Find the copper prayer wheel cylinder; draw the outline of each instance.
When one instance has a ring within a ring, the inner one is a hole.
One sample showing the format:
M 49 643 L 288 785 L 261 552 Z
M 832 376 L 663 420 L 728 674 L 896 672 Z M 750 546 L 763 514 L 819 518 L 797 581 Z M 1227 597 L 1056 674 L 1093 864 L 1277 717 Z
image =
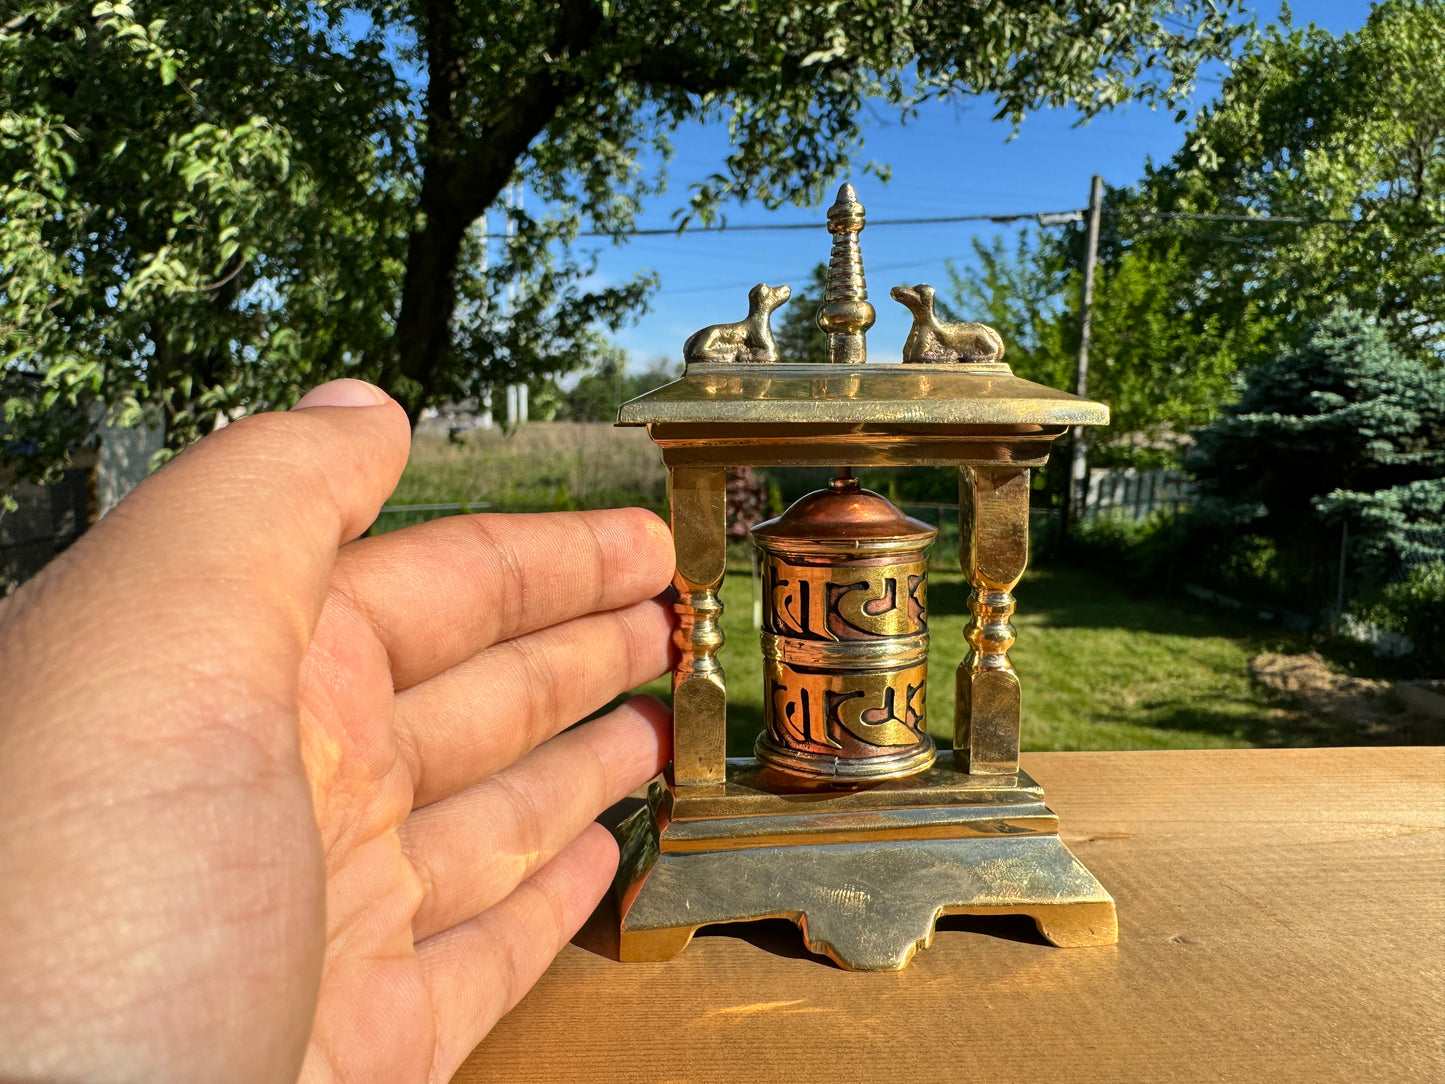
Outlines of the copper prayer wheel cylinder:
M 750 534 L 762 553 L 763 597 L 764 731 L 755 743 L 758 760 L 776 771 L 805 779 L 858 783 L 904 776 L 927 769 L 936 760 L 936 748 L 925 728 L 928 633 L 926 607 L 927 553 L 937 529 L 905 515 L 889 501 L 846 476 L 796 502 L 781 516 L 755 526 Z

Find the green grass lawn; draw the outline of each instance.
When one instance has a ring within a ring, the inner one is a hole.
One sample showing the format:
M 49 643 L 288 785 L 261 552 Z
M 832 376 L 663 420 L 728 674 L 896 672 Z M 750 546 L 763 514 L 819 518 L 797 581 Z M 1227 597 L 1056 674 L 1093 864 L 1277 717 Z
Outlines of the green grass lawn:
M 1314 723 L 1277 706 L 1248 678 L 1247 661 L 1261 651 L 1303 649 L 1295 639 L 1184 601 L 1128 598 L 1110 583 L 1069 567 L 1030 569 L 1018 591 L 1017 643 L 1010 653 L 1023 685 L 1023 746 L 1030 750 L 1202 748 L 1259 745 L 1316 745 L 1335 740 Z M 733 572 L 723 586 L 725 643 L 722 654 L 729 692 L 729 755 L 748 755 L 762 723 L 762 679 L 758 635 L 751 623 L 751 585 L 747 572 Z M 930 577 L 930 682 L 927 706 L 930 732 L 951 743 L 955 671 L 964 654 L 967 585 L 958 573 L 936 572 Z M 644 690 L 666 696 L 669 684 L 662 679 Z

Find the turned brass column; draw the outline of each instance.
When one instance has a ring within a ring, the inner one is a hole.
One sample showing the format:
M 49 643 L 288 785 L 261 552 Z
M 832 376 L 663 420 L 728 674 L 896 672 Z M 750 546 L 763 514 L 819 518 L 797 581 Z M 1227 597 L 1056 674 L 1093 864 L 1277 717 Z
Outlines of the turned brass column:
M 681 654 L 673 675 L 674 715 L 674 783 L 681 788 L 720 786 L 724 782 L 726 747 L 726 695 L 724 671 L 716 655 L 724 640 L 720 624 L 723 605 L 718 593 L 726 566 L 726 468 L 677 466 L 670 470 L 670 505 L 677 560 L 673 583 L 678 597 L 673 605 L 679 620 L 673 639 Z
M 971 615 L 964 632 L 969 651 L 957 671 L 954 748 L 967 773 L 1000 776 L 1017 772 L 1020 747 L 1021 697 L 1019 679 L 1007 655 L 1016 638 L 1011 619 L 1015 608 L 1014 589 L 1026 568 L 1028 548 L 1029 469 L 1022 467 L 973 466 L 960 468 L 960 562 L 971 588 L 968 603 Z

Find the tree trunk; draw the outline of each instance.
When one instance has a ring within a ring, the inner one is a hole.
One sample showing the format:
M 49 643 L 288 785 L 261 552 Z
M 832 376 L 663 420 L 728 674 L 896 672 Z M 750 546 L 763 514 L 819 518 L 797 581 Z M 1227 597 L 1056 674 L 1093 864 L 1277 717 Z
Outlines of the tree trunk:
M 558 7 L 546 61 L 525 79 L 509 105 L 478 133 L 468 136 L 458 118 L 455 104 L 467 91 L 466 42 L 462 39 L 456 0 L 426 0 L 423 39 L 427 54 L 426 142 L 420 204 L 424 224 L 410 236 L 405 280 L 394 345 L 383 368 L 382 385 L 404 406 L 413 422 L 430 399 L 444 369 L 451 343 L 451 323 L 457 299 L 456 272 L 465 233 L 471 223 L 484 214 L 511 179 L 517 163 L 570 95 L 579 92 L 584 84 L 577 75 L 560 76 L 553 69 L 554 59 L 586 50 L 602 26 L 600 10 L 589 0 L 571 0 Z
M 450 348 L 451 319 L 456 305 L 456 268 L 468 221 L 448 206 L 428 207 L 424 197 L 425 224 L 410 236 L 402 302 L 396 330 L 396 345 L 389 364 L 383 371 L 382 386 L 402 404 L 414 424 L 433 390 Z

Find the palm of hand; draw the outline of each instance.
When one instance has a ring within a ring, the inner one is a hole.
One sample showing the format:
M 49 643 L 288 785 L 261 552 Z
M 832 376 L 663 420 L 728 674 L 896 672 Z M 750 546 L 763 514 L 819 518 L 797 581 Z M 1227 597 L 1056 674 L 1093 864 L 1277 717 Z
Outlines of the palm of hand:
M 436 1011 L 414 944 L 412 923 L 423 896 L 422 879 L 401 846 L 400 831 L 412 810 L 413 788 L 394 728 L 395 706 L 389 665 L 383 645 L 366 629 L 348 639 L 330 631 L 325 612 L 303 666 L 299 693 L 301 749 L 316 816 L 328 885 L 346 879 L 367 887 L 362 893 L 328 893 L 326 949 L 314 1023 L 302 1078 L 423 1080 L 436 1061 Z

